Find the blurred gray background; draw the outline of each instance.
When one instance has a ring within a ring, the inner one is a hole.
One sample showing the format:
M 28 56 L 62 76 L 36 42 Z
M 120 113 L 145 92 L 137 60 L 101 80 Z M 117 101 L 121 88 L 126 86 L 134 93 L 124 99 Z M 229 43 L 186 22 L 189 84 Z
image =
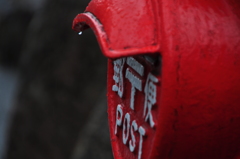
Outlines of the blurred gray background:
M 90 0 L 53 0 L 49 1 L 41 0 L 0 0 L 0 158 L 3 159 L 107 159 L 113 159 L 110 142 L 107 119 L 106 91 L 107 59 L 102 55 L 93 32 L 89 29 L 80 36 L 71 29 L 73 18 L 79 13 L 83 12 Z

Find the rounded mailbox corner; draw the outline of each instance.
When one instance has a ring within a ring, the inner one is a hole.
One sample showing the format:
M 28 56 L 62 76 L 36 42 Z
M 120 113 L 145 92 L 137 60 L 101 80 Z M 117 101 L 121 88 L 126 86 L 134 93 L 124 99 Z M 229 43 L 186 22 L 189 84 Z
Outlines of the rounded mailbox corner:
M 113 37 L 112 32 L 110 32 L 105 30 L 106 26 L 108 31 L 110 29 L 108 28 L 115 29 L 108 23 L 103 25 L 100 20 L 101 18 L 94 15 L 94 14 L 90 12 L 86 12 L 84 13 L 78 14 L 75 18 L 73 22 L 72 29 L 80 34 L 85 30 L 89 28 L 93 30 L 102 51 L 102 52 L 106 57 L 111 58 L 118 58 L 122 57 L 139 55 L 146 54 L 154 54 L 158 52 L 159 52 L 159 50 L 160 46 L 156 39 L 157 39 L 155 34 L 154 36 L 156 37 L 151 37 L 148 32 L 147 32 L 143 34 L 131 33 L 133 34 L 137 37 L 141 37 L 141 39 L 151 39 L 153 40 L 148 43 L 130 44 L 128 46 L 128 42 L 126 46 L 125 42 L 127 41 L 126 36 L 119 36 L 121 37 L 114 35 Z M 129 24 L 127 25 L 131 25 L 133 24 Z M 124 27 L 128 28 L 127 26 Z M 155 30 L 150 30 L 153 31 Z M 119 31 L 114 31 L 117 32 Z M 118 41 L 120 42 L 115 42 Z
M 78 14 L 75 18 L 73 22 L 73 24 L 72 29 L 75 31 L 80 33 L 80 34 L 85 30 L 89 28 L 90 28 L 93 30 L 102 51 L 105 56 L 109 57 L 113 56 L 109 51 L 107 44 L 107 40 L 108 40 L 106 35 L 103 29 L 103 26 L 99 21 L 93 14 L 89 12 L 85 12 L 85 13 Z

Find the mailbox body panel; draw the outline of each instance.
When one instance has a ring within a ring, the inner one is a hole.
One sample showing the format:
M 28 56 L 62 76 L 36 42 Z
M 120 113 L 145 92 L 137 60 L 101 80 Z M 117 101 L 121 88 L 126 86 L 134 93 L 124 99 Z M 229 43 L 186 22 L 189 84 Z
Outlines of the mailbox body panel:
M 239 63 L 240 59 L 240 35 L 239 2 L 235 1 L 185 1 L 177 2 L 171 1 L 165 2 L 162 3 L 162 27 L 162 48 L 161 52 L 162 56 L 162 86 L 159 121 L 161 125 L 156 139 L 161 145 L 159 155 L 164 158 L 237 158 L 239 155 L 239 133 L 240 129 L 238 125 L 239 121 L 240 109 L 239 105 L 240 99 L 240 75 L 239 71 L 240 67 Z

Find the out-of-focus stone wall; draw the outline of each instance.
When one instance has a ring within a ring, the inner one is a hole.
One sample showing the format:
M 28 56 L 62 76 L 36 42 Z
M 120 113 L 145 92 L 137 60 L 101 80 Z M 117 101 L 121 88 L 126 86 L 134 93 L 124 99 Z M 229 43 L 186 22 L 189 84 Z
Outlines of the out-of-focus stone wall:
M 78 13 L 83 12 L 89 1 L 77 0 L 50 0 L 35 6 L 28 1 L 14 1 L 14 5 L 22 6 L 28 3 L 29 7 L 38 8 L 29 10 L 24 7 L 20 7 L 16 10 L 8 13 L 1 18 L 0 23 L 5 25 L 0 25 L 0 41 L 5 40 L 4 44 L 0 44 L 0 63 L 1 67 L 13 67 L 19 71 L 20 79 L 11 120 L 9 127 L 5 158 L 10 159 L 86 159 L 111 159 L 112 157 L 107 121 L 106 84 L 107 59 L 102 55 L 92 31 L 85 31 L 82 36 L 78 36 L 71 28 L 72 20 Z

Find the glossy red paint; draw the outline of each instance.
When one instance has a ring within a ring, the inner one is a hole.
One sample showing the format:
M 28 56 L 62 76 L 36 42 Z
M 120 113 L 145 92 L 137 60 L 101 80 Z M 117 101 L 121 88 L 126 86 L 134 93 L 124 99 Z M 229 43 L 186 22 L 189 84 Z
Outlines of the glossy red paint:
M 85 13 L 79 14 L 74 20 L 73 25 L 73 29 L 79 32 L 85 29 L 85 24 L 91 27 L 94 31 L 98 40 L 104 55 L 108 57 L 115 58 L 123 56 L 135 55 L 139 54 L 150 53 L 154 53 L 159 50 L 160 40 L 159 32 L 157 32 L 159 26 L 157 23 L 161 20 L 154 16 L 156 14 L 156 6 L 149 1 L 141 0 L 136 1 L 132 0 L 128 2 L 116 0 L 92 0 L 86 9 Z
M 108 107 L 110 132 L 114 156 L 116 159 L 127 158 L 139 158 L 138 151 L 130 152 L 128 143 L 123 145 L 122 134 L 115 134 L 117 104 L 122 104 L 123 114 L 129 113 L 131 117 L 131 124 L 134 119 L 147 131 L 143 141 L 141 159 L 176 159 L 181 158 L 188 159 L 240 159 L 240 34 L 240 0 L 221 0 L 217 1 L 209 0 L 132 0 L 128 2 L 116 0 L 92 0 L 84 13 L 78 15 L 73 21 L 73 29 L 79 32 L 90 26 L 94 31 L 101 47 L 103 54 L 109 58 L 108 79 Z M 146 83 L 147 74 L 152 73 L 158 79 L 157 88 L 157 100 L 152 109 L 154 120 L 156 124 L 154 128 L 149 127 L 149 122 L 145 122 L 139 114 L 142 114 L 142 109 L 145 97 L 144 90 L 135 92 L 135 110 L 129 109 L 130 102 L 131 83 L 127 80 L 125 72 L 128 66 L 124 66 L 124 90 L 125 96 L 121 97 L 112 89 L 115 82 L 113 78 L 114 74 L 114 61 L 118 58 L 133 56 L 146 70 L 142 78 L 134 72 L 135 76 L 142 80 L 142 88 Z M 144 59 L 144 55 L 158 57 L 163 62 L 150 66 Z M 124 129 L 122 125 L 117 127 L 119 132 Z M 139 139 L 137 139 L 136 150 L 139 146 Z M 135 131 L 136 138 L 141 137 Z M 127 143 L 132 139 L 129 137 Z

